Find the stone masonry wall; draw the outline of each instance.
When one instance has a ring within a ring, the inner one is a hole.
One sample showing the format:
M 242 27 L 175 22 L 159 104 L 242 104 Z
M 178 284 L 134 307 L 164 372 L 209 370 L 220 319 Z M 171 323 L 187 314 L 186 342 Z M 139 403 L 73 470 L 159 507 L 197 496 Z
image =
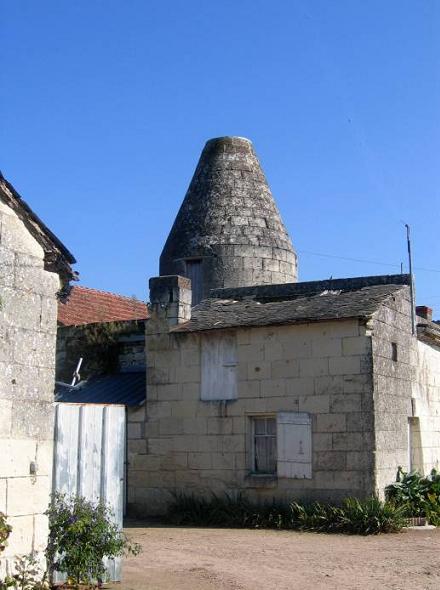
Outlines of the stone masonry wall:
M 148 382 L 147 406 L 129 417 L 128 432 L 128 501 L 130 510 L 139 514 L 162 513 L 172 491 L 177 490 L 198 494 L 240 490 L 255 498 L 289 497 L 318 498 L 336 501 L 347 495 L 365 496 L 373 492 L 372 463 L 373 450 L 372 417 L 371 340 L 363 326 L 354 320 L 287 326 L 241 329 L 236 332 L 238 345 L 238 399 L 227 403 L 200 401 L 200 340 L 198 334 L 171 334 L 155 329 L 153 317 L 146 329 L 156 333 L 147 334 Z M 250 416 L 276 413 L 280 411 L 309 412 L 312 417 L 312 444 L 313 450 L 312 479 L 280 479 L 261 485 L 258 479 L 249 475 Z
M 382 306 L 372 322 L 372 336 L 376 450 L 375 469 L 376 487 L 379 494 L 383 495 L 385 487 L 395 479 L 398 466 L 409 469 L 409 447 L 413 447 L 413 467 L 425 472 L 439 465 L 440 453 L 440 350 L 419 341 L 411 333 L 411 313 L 409 291 L 388 300 L 387 304 Z M 410 418 L 413 423 L 413 434 L 410 446 L 408 424 Z
M 0 511 L 5 512 L 13 529 L 8 545 L 0 561 L 0 577 L 12 570 L 14 556 L 43 551 L 47 541 L 47 519 L 43 514 L 48 505 L 51 487 L 55 350 L 57 306 L 55 296 L 59 286 L 59 276 L 43 269 L 43 250 L 29 233 L 22 222 L 11 209 L 0 201 L 0 449 Z

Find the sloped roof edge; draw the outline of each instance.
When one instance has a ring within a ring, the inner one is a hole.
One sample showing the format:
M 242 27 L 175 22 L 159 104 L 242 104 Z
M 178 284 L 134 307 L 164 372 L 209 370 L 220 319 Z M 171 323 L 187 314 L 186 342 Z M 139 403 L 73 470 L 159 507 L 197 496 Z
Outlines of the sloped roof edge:
M 6 203 L 19 217 L 32 235 L 42 247 L 45 253 L 45 269 L 59 273 L 66 281 L 72 280 L 76 280 L 78 274 L 70 267 L 77 262 L 73 255 L 60 240 L 45 224 L 36 214 L 15 189 L 11 183 L 5 179 L 0 171 L 0 196 Z

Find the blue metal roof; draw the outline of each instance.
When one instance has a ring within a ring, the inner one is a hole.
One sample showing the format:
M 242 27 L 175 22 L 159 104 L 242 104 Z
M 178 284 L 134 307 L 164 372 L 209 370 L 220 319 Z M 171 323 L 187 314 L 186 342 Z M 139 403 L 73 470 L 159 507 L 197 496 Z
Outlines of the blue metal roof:
M 57 382 L 55 388 L 55 401 L 59 402 L 74 403 L 117 404 L 122 404 L 128 406 L 139 406 L 146 400 L 146 376 L 145 372 L 128 372 L 95 377 L 85 381 L 81 382 L 75 386 Z

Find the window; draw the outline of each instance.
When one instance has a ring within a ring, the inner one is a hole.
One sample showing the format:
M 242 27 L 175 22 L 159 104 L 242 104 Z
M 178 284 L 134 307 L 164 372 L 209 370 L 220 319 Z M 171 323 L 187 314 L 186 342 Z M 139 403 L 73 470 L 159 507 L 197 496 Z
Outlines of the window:
M 186 273 L 186 277 L 191 280 L 192 298 L 192 306 L 196 305 L 202 300 L 203 296 L 203 290 L 202 267 L 202 259 L 190 259 L 185 261 Z
M 237 353 L 236 336 L 232 333 L 215 333 L 202 336 L 201 347 L 201 400 L 210 401 L 231 400 L 237 398 Z
M 397 343 L 393 342 L 391 343 L 392 351 L 392 360 L 395 362 L 397 362 L 398 358 L 398 350 Z
M 256 416 L 251 418 L 252 425 L 251 434 L 251 471 L 255 474 L 275 474 L 280 478 L 293 478 L 308 479 L 312 477 L 312 436 L 311 417 L 308 413 L 290 412 L 282 412 L 274 416 Z
M 253 422 L 253 472 L 257 474 L 276 474 L 277 468 L 277 438 L 276 417 L 254 417 Z

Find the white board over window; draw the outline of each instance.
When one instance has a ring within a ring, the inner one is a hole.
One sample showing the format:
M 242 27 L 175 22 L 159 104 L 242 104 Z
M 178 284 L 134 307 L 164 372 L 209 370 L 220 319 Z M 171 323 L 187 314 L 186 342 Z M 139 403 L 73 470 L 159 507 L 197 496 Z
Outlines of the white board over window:
M 237 398 L 237 347 L 235 334 L 225 333 L 211 333 L 203 336 L 201 343 L 201 399 L 205 401 L 212 401 L 231 400 Z
M 310 479 L 312 476 L 312 434 L 311 417 L 308 413 L 288 412 L 280 412 L 277 416 L 277 440 L 278 452 L 277 471 L 278 477 L 291 478 L 299 478 Z

